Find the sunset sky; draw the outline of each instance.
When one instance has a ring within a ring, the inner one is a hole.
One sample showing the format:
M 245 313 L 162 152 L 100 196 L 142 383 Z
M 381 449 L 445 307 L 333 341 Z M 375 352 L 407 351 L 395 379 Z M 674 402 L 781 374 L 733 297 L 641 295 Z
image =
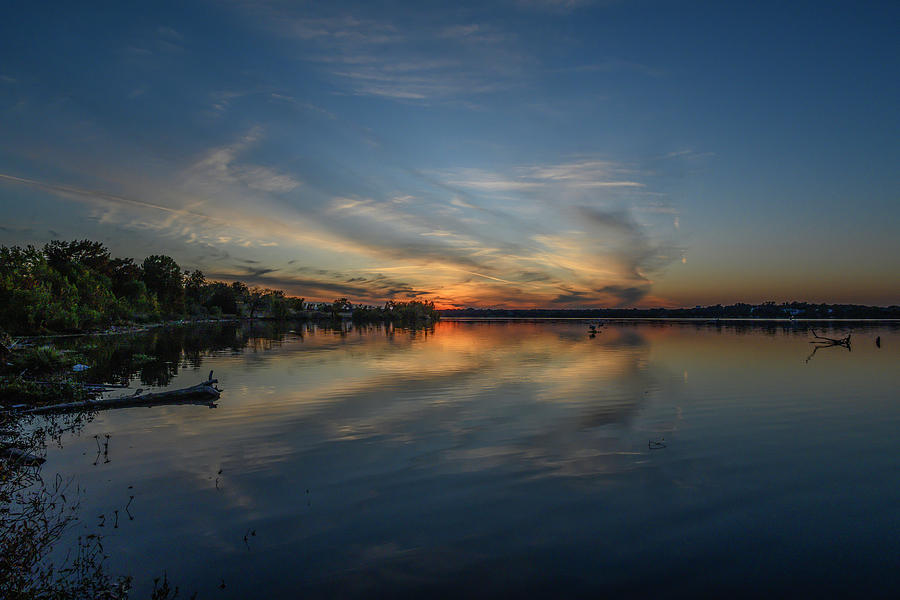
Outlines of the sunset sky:
M 433 298 L 440 306 L 570 307 L 661 306 L 792 300 L 900 304 L 900 3 L 507 0 L 495 2 L 297 2 L 9 3 L 0 22 L 0 244 L 43 244 L 52 239 L 88 238 L 103 241 L 117 257 L 165 254 L 213 279 L 240 279 L 320 301 L 348 295 L 354 302 Z

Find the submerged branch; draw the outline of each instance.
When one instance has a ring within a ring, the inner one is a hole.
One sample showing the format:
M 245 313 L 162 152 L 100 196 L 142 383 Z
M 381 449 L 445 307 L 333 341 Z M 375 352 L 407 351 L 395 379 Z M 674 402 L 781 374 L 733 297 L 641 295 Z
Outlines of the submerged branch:
M 814 357 L 819 348 L 824 348 L 841 347 L 845 348 L 849 351 L 852 351 L 850 340 L 852 334 L 848 334 L 845 338 L 832 338 L 818 335 L 814 329 L 810 328 L 809 330 L 815 339 L 809 342 L 814 345 L 814 349 L 805 360 L 806 364 Z
M 809 330 L 816 339 L 809 343 L 822 343 L 827 342 L 833 345 L 838 345 L 849 346 L 850 342 L 851 334 L 849 334 L 844 338 L 837 339 L 818 335 L 814 329 L 810 328 Z M 823 340 L 821 342 L 817 340 Z

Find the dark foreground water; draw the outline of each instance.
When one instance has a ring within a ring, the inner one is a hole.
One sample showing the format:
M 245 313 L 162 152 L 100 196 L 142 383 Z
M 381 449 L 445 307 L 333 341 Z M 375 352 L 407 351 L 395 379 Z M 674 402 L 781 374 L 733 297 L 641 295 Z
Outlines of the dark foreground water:
M 48 453 L 45 479 L 58 472 L 82 486 L 80 521 L 58 546 L 60 553 L 77 534 L 102 533 L 111 573 L 135 575 L 135 598 L 148 596 L 152 578 L 166 572 L 171 582 L 201 598 L 398 596 L 586 596 L 695 597 L 701 594 L 896 597 L 900 574 L 900 330 L 890 325 L 842 324 L 825 335 L 853 333 L 852 350 L 825 347 L 810 358 L 809 336 L 801 325 L 742 326 L 731 323 L 610 323 L 592 340 L 584 322 L 441 323 L 429 333 L 379 329 L 268 331 L 158 332 L 136 342 L 170 359 L 145 365 L 132 384 L 194 385 L 213 369 L 225 391 L 217 407 L 173 406 L 107 411 Z M 108 461 L 98 455 L 94 434 L 110 434 Z M 134 349 L 117 349 L 117 365 Z M 133 367 L 116 367 L 125 378 Z M 109 527 L 119 509 L 118 528 Z

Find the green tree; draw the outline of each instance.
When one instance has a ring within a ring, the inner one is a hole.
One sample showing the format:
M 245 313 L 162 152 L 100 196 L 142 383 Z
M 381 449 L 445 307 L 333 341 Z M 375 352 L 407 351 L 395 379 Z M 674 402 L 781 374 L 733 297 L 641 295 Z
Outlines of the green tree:
M 185 271 L 184 278 L 184 283 L 185 299 L 188 309 L 191 314 L 199 314 L 206 310 L 206 303 L 211 296 L 211 291 L 202 272 L 197 269 L 192 272 Z
M 242 299 L 236 292 L 233 286 L 223 282 L 210 282 L 207 287 L 207 298 L 205 305 L 210 312 L 224 314 L 238 314 L 238 309 L 237 302 Z
M 265 288 L 258 286 L 254 286 L 247 289 L 245 296 L 245 300 L 249 314 L 249 318 L 253 320 L 257 311 L 262 307 L 264 296 L 266 292 Z
M 50 267 L 44 254 L 30 245 L 25 248 L 0 246 L 0 327 L 12 333 L 31 333 L 49 330 L 67 330 L 78 328 L 78 291 L 63 275 Z
M 348 312 L 352 310 L 352 305 L 349 300 L 345 297 L 341 297 L 333 301 L 331 308 L 332 319 L 336 320 L 340 318 L 340 313 Z
M 72 265 L 78 264 L 96 273 L 108 276 L 111 271 L 110 251 L 100 242 L 96 242 L 85 239 L 68 242 L 56 240 L 50 242 L 44 246 L 44 253 L 50 266 L 64 275 L 69 275 L 68 271 Z
M 287 302 L 283 291 L 259 286 L 253 286 L 247 291 L 246 299 L 250 320 L 254 319 L 257 312 L 266 307 L 274 318 L 286 318 L 287 314 Z
M 168 313 L 173 314 L 183 312 L 184 302 L 184 289 L 181 270 L 178 264 L 171 257 L 163 255 L 151 255 L 144 260 L 141 267 L 142 279 L 149 291 L 157 296 L 161 309 Z

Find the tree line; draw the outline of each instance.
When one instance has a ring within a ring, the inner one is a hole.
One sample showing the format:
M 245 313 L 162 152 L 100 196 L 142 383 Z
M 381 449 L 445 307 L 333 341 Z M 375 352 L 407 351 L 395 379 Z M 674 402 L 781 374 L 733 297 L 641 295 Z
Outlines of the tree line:
M 184 271 L 173 258 L 165 255 L 150 255 L 139 264 L 130 258 L 115 258 L 101 242 L 86 240 L 63 241 L 54 240 L 41 247 L 0 246 L 0 329 L 12 334 L 29 334 L 82 331 L 126 323 L 145 323 L 184 318 L 261 317 L 283 320 L 294 318 L 326 318 L 337 319 L 349 316 L 358 321 L 390 321 L 408 324 L 439 319 L 438 313 L 431 302 L 388 302 L 382 307 L 354 305 L 346 298 L 340 298 L 329 304 L 317 304 L 315 311 L 309 310 L 304 298 L 293 297 L 280 290 L 234 282 L 209 281 L 200 270 Z
M 773 319 L 777 318 L 830 319 L 895 319 L 900 318 L 900 306 L 895 305 L 884 307 L 848 304 L 834 304 L 799 302 L 782 302 L 767 301 L 759 304 L 738 303 L 724 306 L 720 304 L 707 306 L 696 306 L 692 308 L 611 308 L 569 309 L 539 309 L 467 308 L 442 310 L 441 314 L 446 317 L 511 318 L 705 318 L 709 319 L 730 318 L 750 318 Z

